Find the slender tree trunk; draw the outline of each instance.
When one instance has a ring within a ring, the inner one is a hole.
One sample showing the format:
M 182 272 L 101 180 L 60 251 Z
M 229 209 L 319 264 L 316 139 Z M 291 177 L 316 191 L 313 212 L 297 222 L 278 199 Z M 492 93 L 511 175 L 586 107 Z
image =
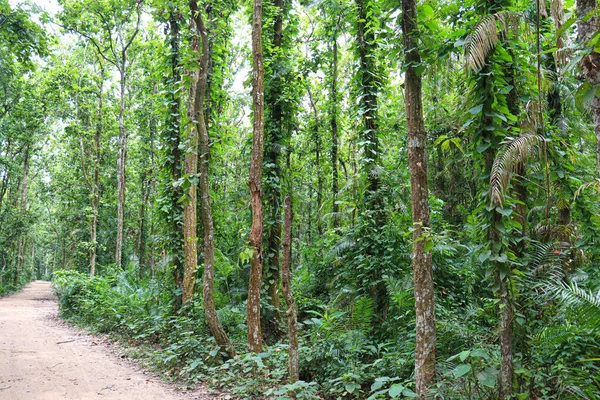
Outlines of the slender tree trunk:
M 283 138 L 283 119 L 282 92 L 280 74 L 281 62 L 285 62 L 281 53 L 283 34 L 283 0 L 274 0 L 273 5 L 276 9 L 273 28 L 274 32 L 272 44 L 272 51 L 273 56 L 272 71 L 273 77 L 267 91 L 266 104 L 270 110 L 270 118 L 268 126 L 268 141 L 265 154 L 267 159 L 265 164 L 269 166 L 265 168 L 266 184 L 265 192 L 267 198 L 270 224 L 267 230 L 267 248 L 265 252 L 265 269 L 263 273 L 270 304 L 273 310 L 271 317 L 265 316 L 261 322 L 264 336 L 268 343 L 279 341 L 282 334 L 279 324 L 281 320 L 280 309 L 280 259 L 282 224 L 281 217 L 281 162 L 280 158 Z
M 577 0 L 576 4 L 578 21 L 577 26 L 578 36 L 578 40 L 582 46 L 587 47 L 589 42 L 600 29 L 599 22 L 600 18 L 598 14 L 588 17 L 592 11 L 597 9 L 597 0 Z M 589 54 L 582 59 L 581 64 L 583 74 L 586 81 L 594 87 L 590 90 L 595 90 L 600 83 L 600 54 L 592 50 Z M 600 97 L 597 93 L 591 103 L 592 114 L 597 142 L 597 163 L 600 172 Z
M 359 54 L 360 78 L 360 105 L 364 126 L 361 135 L 361 139 L 364 143 L 364 163 L 367 174 L 369 203 L 372 210 L 378 212 L 381 205 L 378 191 L 380 182 L 379 174 L 379 142 L 377 134 L 378 130 L 378 85 L 374 76 L 376 72 L 375 57 L 375 36 L 372 24 L 373 12 L 371 2 L 362 0 L 356 0 L 358 11 L 357 38 Z
M 427 134 L 424 127 L 422 103 L 422 79 L 416 68 L 422 62 L 418 47 L 417 8 L 415 0 L 402 0 L 402 23 L 406 65 L 408 65 L 405 77 L 405 103 L 408 129 L 409 159 L 411 182 L 411 194 L 413 229 L 413 252 L 412 265 L 414 277 L 414 291 L 416 311 L 416 328 L 415 373 L 416 391 L 420 399 L 425 399 L 435 380 L 435 357 L 436 335 L 434 289 L 431 252 L 425 248 L 431 239 L 427 237 L 429 233 L 430 221 L 428 198 L 427 158 L 426 148 Z
M 299 380 L 299 366 L 298 343 L 297 310 L 291 287 L 292 278 L 291 273 L 292 245 L 292 232 L 293 214 L 290 196 L 286 195 L 284 203 L 284 231 L 283 250 L 282 273 L 282 291 L 287 307 L 288 337 L 289 335 L 288 356 L 289 382 L 292 384 Z
M 381 234 L 381 228 L 386 224 L 382 196 L 380 189 L 380 166 L 378 130 L 378 105 L 379 83 L 377 78 L 375 24 L 375 13 L 372 2 L 363 0 L 355 0 L 358 12 L 357 27 L 357 41 L 359 57 L 359 77 L 360 87 L 359 114 L 362 114 L 363 127 L 359 136 L 363 146 L 363 159 L 364 167 L 367 177 L 367 186 L 363 204 L 362 214 L 368 214 L 368 235 L 374 238 Z M 383 273 L 380 269 L 375 269 L 372 273 L 367 286 L 369 293 L 375 304 L 375 318 L 373 318 L 373 328 L 377 329 L 386 318 L 389 305 L 389 298 L 385 281 L 382 277 Z M 378 260 L 382 258 L 381 249 L 376 246 L 372 246 L 366 250 L 366 256 L 373 259 Z
M 100 179 L 100 163 L 101 139 L 103 128 L 103 87 L 105 76 L 105 66 L 103 61 L 99 56 L 100 68 L 100 81 L 98 97 L 97 119 L 96 130 L 94 138 L 94 175 L 92 187 L 91 205 L 92 217 L 90 228 L 90 240 L 91 244 L 90 253 L 90 278 L 94 278 L 95 272 L 97 252 L 97 237 L 98 215 Z
M 122 253 L 124 226 L 125 191 L 126 185 L 125 180 L 127 137 L 126 131 L 124 125 L 125 99 L 126 77 L 126 60 L 124 55 L 119 69 L 120 77 L 120 98 L 119 121 L 118 149 L 117 156 L 117 237 L 115 253 L 115 261 L 118 267 L 122 267 Z
M 168 150 L 167 161 L 164 166 L 169 170 L 173 182 L 178 182 L 181 177 L 181 153 L 180 149 L 181 131 L 180 113 L 181 105 L 181 97 L 178 90 L 181 84 L 181 75 L 179 63 L 179 23 L 180 17 L 178 8 L 172 7 L 169 10 L 169 37 L 171 56 L 170 64 L 169 101 L 170 107 L 169 114 L 166 124 L 166 141 Z M 172 270 L 174 282 L 177 289 L 182 288 L 183 280 L 183 261 L 181 253 L 183 249 L 183 230 L 181 222 L 182 208 L 179 200 L 182 196 L 181 186 L 168 184 L 170 191 L 169 230 L 169 237 L 172 247 L 169 249 L 171 253 L 173 269 Z M 177 297 L 175 304 L 177 309 L 181 303 L 181 298 Z
M 249 239 L 249 244 L 254 250 L 251 264 L 249 282 L 247 312 L 248 344 L 251 352 L 259 353 L 262 349 L 262 339 L 260 319 L 260 303 L 262 271 L 262 242 L 263 220 L 261 197 L 261 184 L 264 137 L 264 71 L 262 47 L 262 0 L 254 0 L 253 5 L 252 27 L 253 91 L 253 112 L 254 116 L 253 129 L 252 151 L 249 178 L 250 194 L 252 210 L 252 226 Z
M 191 179 L 197 175 L 198 161 L 198 122 L 202 115 L 202 111 L 198 112 L 196 105 L 201 102 L 205 92 L 199 90 L 200 74 L 200 69 L 194 68 L 189 74 L 191 82 L 188 94 L 187 115 L 190 122 L 187 137 L 185 164 L 185 175 L 190 179 L 187 197 L 184 203 L 184 251 L 185 259 L 182 292 L 182 301 L 184 305 L 193 299 L 196 279 L 196 270 L 198 262 L 197 211 L 197 183 Z M 191 50 L 197 60 L 202 58 L 199 38 L 200 32 L 195 15 L 200 13 L 197 1 L 191 0 L 190 5 L 192 13 L 190 20 L 190 32 L 192 33 Z
M 146 208 L 148 204 L 150 192 L 148 173 L 148 171 L 143 171 L 141 178 L 141 196 L 142 200 L 140 206 L 137 247 L 138 261 L 138 272 L 140 280 L 143 279 L 144 269 L 146 261 Z
M 200 61 L 200 73 L 196 95 L 195 107 L 196 111 L 200 145 L 200 175 L 199 179 L 201 208 L 201 213 L 204 230 L 203 248 L 204 252 L 204 269 L 203 292 L 204 308 L 208 326 L 217 344 L 232 358 L 234 354 L 233 348 L 217 315 L 214 302 L 214 266 L 215 262 L 214 251 L 214 227 L 210 195 L 209 168 L 210 154 L 209 135 L 203 110 L 204 99 L 207 87 L 209 52 L 209 45 L 208 32 L 201 12 L 197 7 L 197 3 L 192 2 L 192 10 L 196 17 L 196 26 L 202 42 L 202 55 Z
M 317 178 L 317 188 L 316 195 L 317 199 L 316 222 L 317 232 L 320 237 L 323 233 L 322 222 L 322 208 L 323 178 L 321 168 L 321 157 L 322 149 L 320 131 L 320 124 L 318 118 L 315 122 L 314 131 L 315 153 L 315 166 Z
M 338 229 L 340 220 L 339 215 L 339 207 L 337 200 L 339 190 L 338 173 L 338 101 L 337 88 L 338 66 L 338 49 L 337 30 L 334 34 L 332 51 L 333 53 L 332 72 L 331 91 L 331 100 L 330 98 L 331 110 L 331 150 L 332 184 L 333 215 L 334 219 L 334 229 Z

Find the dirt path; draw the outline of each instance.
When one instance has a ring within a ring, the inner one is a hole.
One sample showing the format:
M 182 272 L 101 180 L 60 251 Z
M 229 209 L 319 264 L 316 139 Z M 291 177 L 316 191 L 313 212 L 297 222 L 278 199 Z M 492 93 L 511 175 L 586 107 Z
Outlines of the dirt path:
M 62 399 L 82 400 L 91 399 L 112 399 L 132 400 L 215 399 L 203 389 L 187 394 L 178 393 L 155 377 L 146 374 L 132 363 L 119 357 L 115 352 L 92 337 L 62 323 L 57 318 L 57 303 L 48 282 L 36 281 L 27 286 L 22 292 L 0 300 L 0 399 L 21 400 L 39 400 Z

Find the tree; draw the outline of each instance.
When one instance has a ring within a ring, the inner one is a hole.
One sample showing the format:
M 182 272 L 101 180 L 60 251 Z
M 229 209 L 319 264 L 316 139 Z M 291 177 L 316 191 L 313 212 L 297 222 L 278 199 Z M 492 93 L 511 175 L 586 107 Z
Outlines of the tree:
M 576 0 L 578 22 L 577 27 L 578 33 L 577 38 L 579 42 L 584 48 L 584 56 L 581 61 L 581 66 L 585 81 L 584 86 L 586 91 L 596 90 L 600 84 L 600 54 L 591 43 L 593 38 L 597 38 L 598 26 L 600 19 L 597 12 L 597 0 Z M 596 150 L 599 172 L 600 170 L 600 96 L 595 94 L 591 103 L 591 109 L 597 143 L 597 150 Z
M 188 130 L 186 140 L 184 187 L 188 188 L 184 205 L 183 227 L 184 231 L 184 250 L 185 258 L 182 291 L 182 301 L 183 305 L 193 300 L 198 262 L 197 252 L 198 248 L 197 225 L 197 185 L 198 179 L 197 175 L 198 161 L 198 132 L 204 122 L 202 108 L 206 85 L 206 62 L 208 55 L 204 48 L 204 42 L 201 49 L 200 38 L 206 38 L 206 32 L 202 32 L 203 24 L 198 2 L 194 0 L 190 3 L 190 31 L 192 38 L 190 44 L 191 53 L 195 62 L 190 67 L 188 72 L 189 84 L 187 106 Z M 199 60 L 200 66 L 195 65 Z
M 114 1 L 110 0 L 99 2 L 88 3 L 84 0 L 61 0 L 60 4 L 63 6 L 63 12 L 60 16 L 63 23 L 66 28 L 86 38 L 95 48 L 99 55 L 107 62 L 113 65 L 118 70 L 120 89 L 118 134 L 117 177 L 117 217 L 115 257 L 115 263 L 121 268 L 123 255 L 122 250 L 123 244 L 126 179 L 127 135 L 124 122 L 125 110 L 125 99 L 127 86 L 128 68 L 128 51 L 140 29 L 142 10 L 142 0 L 131 0 L 127 2 Z
M 406 71 L 405 76 L 405 104 L 407 117 L 412 214 L 413 226 L 413 255 L 412 261 L 416 315 L 415 377 L 416 391 L 420 399 L 425 399 L 433 385 L 435 377 L 435 355 L 436 335 L 434 290 L 430 230 L 429 199 L 427 169 L 427 155 L 426 151 L 427 135 L 424 125 L 422 103 L 422 78 L 418 68 L 422 61 L 419 52 L 417 18 L 417 6 L 415 0 L 402 0 L 402 25 Z
M 248 291 L 247 320 L 249 349 L 253 352 L 258 353 L 262 350 L 262 337 L 260 319 L 260 305 L 263 255 L 262 250 L 263 215 L 262 211 L 261 186 L 264 137 L 264 71 L 262 47 L 262 0 L 254 0 L 253 4 L 252 27 L 252 72 L 253 112 L 254 119 L 253 124 L 252 147 L 249 178 L 250 196 L 252 211 L 252 225 L 249 240 L 249 244 L 253 251 L 250 272 Z

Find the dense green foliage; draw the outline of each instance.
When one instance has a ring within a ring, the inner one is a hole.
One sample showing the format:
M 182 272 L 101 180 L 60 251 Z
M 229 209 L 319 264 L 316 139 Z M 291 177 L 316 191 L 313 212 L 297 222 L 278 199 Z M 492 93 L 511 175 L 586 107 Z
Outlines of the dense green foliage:
M 247 352 L 246 301 L 252 249 L 248 244 L 251 219 L 247 181 L 251 147 L 249 4 L 222 0 L 205 3 L 210 58 L 204 114 L 210 136 L 210 191 L 215 229 L 215 307 L 237 354 L 231 359 L 220 351 L 207 326 L 202 298 L 202 261 L 199 266 L 194 304 L 180 311 L 184 193 L 200 178 L 184 174 L 183 162 L 190 122 L 185 114 L 189 72 L 198 66 L 190 49 L 189 4 L 180 2 L 61 1 L 64 8 L 54 19 L 78 34 L 49 28 L 47 15 L 0 0 L 0 297 L 34 279 L 53 279 L 63 317 L 94 331 L 118 336 L 129 344 L 136 355 L 173 380 L 206 381 L 241 398 L 278 398 L 373 399 L 414 397 L 415 307 L 411 266 L 412 231 L 407 129 L 404 105 L 404 73 L 400 5 L 380 0 L 345 1 L 264 2 L 266 132 L 263 183 L 265 267 L 262 302 L 264 353 Z M 577 43 L 575 28 L 579 22 L 574 1 L 541 1 L 543 10 L 528 0 L 435 1 L 418 4 L 418 21 L 425 124 L 428 140 L 431 226 L 421 237 L 433 259 L 437 337 L 436 381 L 431 393 L 446 399 L 497 398 L 502 359 L 500 344 L 502 315 L 510 308 L 512 327 L 512 393 L 516 399 L 598 399 L 600 391 L 600 248 L 600 212 L 597 153 L 591 102 L 597 101 L 597 87 L 581 81 L 580 64 L 589 52 L 600 52 L 598 35 L 589 43 Z M 288 384 L 284 302 L 273 301 L 280 295 L 278 273 L 283 195 L 290 194 L 294 206 L 293 285 L 300 325 L 300 382 Z M 126 187 L 122 268 L 115 266 L 120 89 L 117 71 L 98 51 L 111 51 L 106 38 L 129 34 L 137 5 L 143 8 L 142 25 L 129 50 L 123 128 L 127 136 Z M 99 3 L 90 12 L 109 12 L 123 21 L 106 32 L 101 24 L 81 24 L 82 6 Z M 282 20 L 282 41 L 275 42 L 277 16 Z M 366 28 L 364 55 L 356 33 Z M 89 278 L 92 255 L 97 276 Z M 359 18 L 359 2 L 368 14 Z

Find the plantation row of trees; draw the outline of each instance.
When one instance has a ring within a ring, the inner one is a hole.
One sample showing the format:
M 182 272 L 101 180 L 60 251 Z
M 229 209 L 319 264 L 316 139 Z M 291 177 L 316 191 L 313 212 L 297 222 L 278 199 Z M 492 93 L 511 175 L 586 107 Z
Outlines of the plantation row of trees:
M 366 399 L 406 397 L 481 398 L 597 398 L 600 391 L 599 363 L 600 283 L 595 266 L 598 258 L 600 143 L 600 12 L 595 0 L 555 0 L 417 1 L 347 0 L 247 2 L 216 1 L 60 0 L 57 14 L 0 2 L 0 291 L 14 290 L 31 279 L 53 276 L 64 316 L 89 327 L 160 347 L 161 351 L 142 350 L 149 362 L 186 380 L 204 379 L 243 398 L 282 394 L 299 398 Z

